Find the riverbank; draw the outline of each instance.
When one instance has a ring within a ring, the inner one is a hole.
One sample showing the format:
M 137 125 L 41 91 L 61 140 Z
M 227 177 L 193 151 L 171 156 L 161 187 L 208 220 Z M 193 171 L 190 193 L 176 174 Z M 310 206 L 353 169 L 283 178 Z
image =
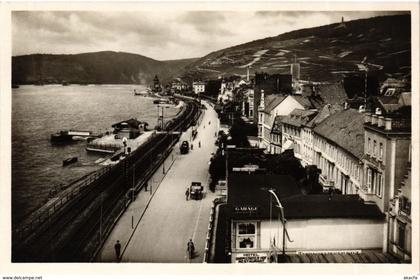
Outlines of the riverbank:
M 50 192 L 69 184 L 74 180 L 96 171 L 102 167 L 95 162 L 104 156 L 100 154 L 90 153 L 85 150 L 87 142 L 79 141 L 66 145 L 50 145 L 50 135 L 61 130 L 78 129 L 92 131 L 96 133 L 103 133 L 110 129 L 111 124 L 131 118 L 135 118 L 149 123 L 149 127 L 154 128 L 157 123 L 157 106 L 153 104 L 154 98 L 146 98 L 133 95 L 133 89 L 140 87 L 136 85 L 117 85 L 85 86 L 71 85 L 67 86 L 55 85 L 47 85 L 43 86 L 22 86 L 12 91 L 12 223 L 14 227 L 32 212 L 42 206 L 49 198 Z M 170 107 L 165 110 L 165 121 L 174 118 L 181 108 Z M 76 156 L 79 162 L 63 167 L 63 160 Z

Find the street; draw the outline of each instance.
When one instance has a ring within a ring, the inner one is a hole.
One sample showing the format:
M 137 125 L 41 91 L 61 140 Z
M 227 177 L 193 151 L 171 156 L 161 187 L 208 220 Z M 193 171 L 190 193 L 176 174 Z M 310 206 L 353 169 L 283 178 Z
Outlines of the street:
M 99 261 L 106 262 L 116 261 L 114 246 L 116 240 L 120 240 L 122 246 L 121 255 L 121 262 L 148 262 L 181 263 L 188 262 L 201 263 L 203 259 L 209 217 L 213 199 L 218 196 L 208 190 L 209 175 L 208 171 L 211 154 L 216 151 L 215 140 L 215 133 L 218 128 L 218 121 L 217 114 L 211 106 L 204 102 L 208 109 L 203 111 L 204 116 L 197 130 L 198 132 L 196 139 L 192 143 L 194 148 L 187 154 L 179 155 L 179 145 L 186 139 L 191 145 L 191 128 L 182 135 L 180 141 L 174 148 L 175 160 L 159 185 L 155 184 L 152 195 L 143 191 L 123 215 L 111 233 L 100 254 Z M 193 180 L 200 182 L 204 185 L 204 198 L 200 200 L 186 200 L 185 192 Z M 195 245 L 195 255 L 191 261 L 187 256 L 187 242 L 191 238 Z M 164 172 L 161 168 L 155 173 Z M 169 162 L 164 165 L 169 165 L 172 161 L 168 158 Z

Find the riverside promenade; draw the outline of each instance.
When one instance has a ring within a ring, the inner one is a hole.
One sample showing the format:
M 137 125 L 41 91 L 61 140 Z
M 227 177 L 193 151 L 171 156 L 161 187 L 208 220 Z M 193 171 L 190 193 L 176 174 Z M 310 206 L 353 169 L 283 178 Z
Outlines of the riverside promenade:
M 192 143 L 194 148 L 187 154 L 183 155 L 179 154 L 179 146 L 185 139 L 191 143 L 191 128 L 183 133 L 179 142 L 161 167 L 156 172 L 150 181 L 147 191 L 143 190 L 119 220 L 98 255 L 96 262 L 117 262 L 113 245 L 118 239 L 121 244 L 121 262 L 159 262 L 168 263 L 203 262 L 206 237 L 209 217 L 213 199 L 218 196 L 208 190 L 209 176 L 208 170 L 211 154 L 216 151 L 215 140 L 215 134 L 219 127 L 219 121 L 213 108 L 208 103 L 203 102 L 207 108 L 203 113 L 203 117 L 198 127 L 198 135 Z M 204 185 L 205 197 L 201 200 L 192 200 L 186 201 L 185 191 L 192 181 L 199 181 Z M 189 239 L 194 239 L 196 254 L 192 260 L 187 259 L 186 245 Z

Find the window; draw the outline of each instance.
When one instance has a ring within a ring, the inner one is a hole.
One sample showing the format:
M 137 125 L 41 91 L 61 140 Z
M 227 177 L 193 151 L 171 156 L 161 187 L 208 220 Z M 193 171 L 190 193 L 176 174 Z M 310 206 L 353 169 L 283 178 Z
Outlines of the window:
M 377 185 L 375 190 L 375 194 L 380 197 L 381 197 L 383 184 L 383 178 L 382 174 L 378 173 L 376 173 L 377 177 L 376 184 Z
M 411 203 L 408 198 L 404 196 L 400 196 L 399 199 L 399 209 L 405 213 L 409 215 L 410 215 L 411 211 Z
M 400 248 L 404 248 L 405 246 L 405 224 L 398 222 L 398 245 Z
M 368 138 L 368 149 L 367 153 L 370 154 L 371 154 L 371 140 L 372 139 Z
M 373 154 L 376 158 L 377 154 L 377 143 L 375 139 L 373 142 Z
M 369 168 L 367 168 L 367 176 L 366 176 L 367 178 L 366 183 L 367 181 L 367 185 L 368 191 L 370 191 L 372 187 L 372 170 Z
M 249 249 L 256 248 L 256 223 L 239 223 L 237 226 L 237 248 L 245 249 Z
M 379 146 L 379 159 L 382 160 L 383 160 L 383 143 L 380 143 Z

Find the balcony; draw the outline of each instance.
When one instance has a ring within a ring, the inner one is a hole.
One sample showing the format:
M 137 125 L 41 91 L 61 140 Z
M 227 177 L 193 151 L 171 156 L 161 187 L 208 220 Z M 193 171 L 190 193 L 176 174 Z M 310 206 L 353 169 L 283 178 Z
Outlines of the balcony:
M 322 186 L 326 188 L 334 188 L 334 181 L 332 180 L 328 180 L 327 176 L 321 174 L 319 177 L 319 181 Z

